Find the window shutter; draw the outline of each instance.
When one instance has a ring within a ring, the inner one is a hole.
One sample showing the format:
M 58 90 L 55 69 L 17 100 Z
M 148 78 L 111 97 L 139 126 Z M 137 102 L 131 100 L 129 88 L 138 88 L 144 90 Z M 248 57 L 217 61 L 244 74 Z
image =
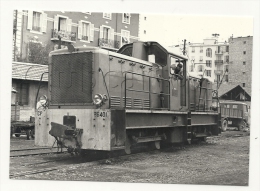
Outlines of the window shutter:
M 33 11 L 28 11 L 28 18 L 27 29 L 32 30 L 33 14 Z
M 103 38 L 103 26 L 100 26 L 100 38 Z
M 47 23 L 47 14 L 45 13 L 43 13 L 39 16 L 41 16 L 40 23 L 41 21 L 41 32 L 42 32 L 46 33 Z
M 80 20 L 78 23 L 78 39 L 82 39 L 82 23 Z
M 94 24 L 90 24 L 90 41 L 94 41 Z
M 109 38 L 113 43 L 114 39 L 114 29 L 111 28 L 110 31 L 110 36 Z
M 56 16 L 54 18 L 54 31 L 55 29 L 58 30 L 58 22 L 59 18 L 60 17 Z
M 72 19 L 67 19 L 67 32 L 71 32 L 72 23 Z

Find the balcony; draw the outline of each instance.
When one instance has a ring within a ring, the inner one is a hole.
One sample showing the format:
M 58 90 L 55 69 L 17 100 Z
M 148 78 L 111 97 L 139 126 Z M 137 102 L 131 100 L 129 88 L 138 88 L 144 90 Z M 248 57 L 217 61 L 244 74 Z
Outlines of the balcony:
M 215 51 L 215 54 L 220 55 L 221 55 L 225 52 L 221 51 Z
M 120 48 L 120 44 L 119 41 L 110 40 L 110 39 L 99 38 L 99 47 L 106 48 L 113 48 L 118 49 Z
M 222 75 L 223 74 L 223 70 L 214 70 L 214 73 L 217 75 Z
M 215 65 L 219 65 L 223 64 L 223 60 L 215 60 Z
M 76 42 L 76 32 L 75 32 L 59 31 L 55 29 L 56 30 L 52 29 L 52 33 L 51 40 L 55 41 L 60 39 L 58 38 L 59 34 L 61 38 L 61 41 L 70 42 Z

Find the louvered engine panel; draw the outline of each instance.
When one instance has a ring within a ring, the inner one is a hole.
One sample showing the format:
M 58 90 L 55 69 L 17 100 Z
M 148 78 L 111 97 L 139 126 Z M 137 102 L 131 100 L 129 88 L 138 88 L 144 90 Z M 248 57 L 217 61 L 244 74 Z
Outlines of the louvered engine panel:
M 132 108 L 132 98 L 128 97 L 126 99 L 126 108 Z M 122 102 L 123 100 L 123 106 L 125 106 L 125 98 L 124 96 Z
M 111 103 L 110 101 L 111 107 L 120 107 L 120 104 L 121 98 L 117 96 L 111 96 L 111 100 L 110 98 Z

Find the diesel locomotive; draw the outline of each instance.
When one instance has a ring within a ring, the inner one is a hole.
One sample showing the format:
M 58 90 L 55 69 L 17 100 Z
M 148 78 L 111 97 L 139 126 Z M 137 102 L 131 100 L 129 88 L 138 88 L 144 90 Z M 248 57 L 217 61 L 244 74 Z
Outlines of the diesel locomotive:
M 187 56 L 176 54 L 158 43 L 153 41 L 145 42 L 137 41 L 123 46 L 116 52 L 110 51 L 96 47 L 74 47 L 70 44 L 67 49 L 56 50 L 50 53 L 49 57 L 48 88 L 48 95 L 42 98 L 38 106 L 35 125 L 35 144 L 42 146 L 52 146 L 55 142 L 70 152 L 78 153 L 84 150 L 93 150 L 108 151 L 124 149 L 127 154 L 131 153 L 131 146 L 136 144 L 149 142 L 159 149 L 162 142 L 171 143 L 191 143 L 195 140 L 200 139 L 204 140 L 209 136 L 219 135 L 221 126 L 221 115 L 212 109 L 212 83 L 206 79 L 188 76 L 186 69 Z

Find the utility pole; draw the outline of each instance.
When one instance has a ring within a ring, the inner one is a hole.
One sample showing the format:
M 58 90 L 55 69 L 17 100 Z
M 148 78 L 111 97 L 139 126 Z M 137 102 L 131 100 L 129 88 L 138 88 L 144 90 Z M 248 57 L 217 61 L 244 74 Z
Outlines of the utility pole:
M 186 43 L 186 39 L 184 39 L 184 44 L 183 51 L 183 55 L 185 55 Z

